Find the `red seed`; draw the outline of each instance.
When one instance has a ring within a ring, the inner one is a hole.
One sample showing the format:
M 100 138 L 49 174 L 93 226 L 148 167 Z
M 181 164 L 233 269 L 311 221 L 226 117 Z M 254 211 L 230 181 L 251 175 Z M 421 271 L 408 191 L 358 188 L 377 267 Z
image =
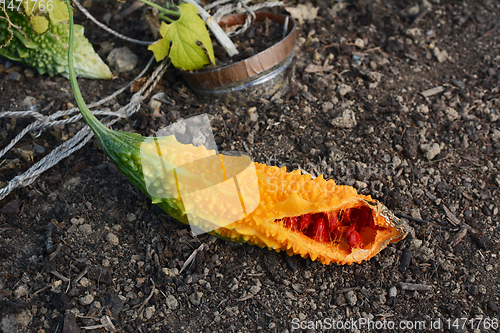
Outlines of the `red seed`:
M 303 231 L 309 228 L 310 225 L 312 221 L 311 216 L 310 214 L 307 214 L 300 216 L 299 219 L 300 230 Z
M 323 217 L 320 217 L 316 218 L 311 227 L 312 229 L 312 237 L 315 241 L 323 243 L 328 242 L 330 241 L 329 237 L 328 232 L 326 228 L 325 221 Z
M 346 209 L 348 210 L 341 211 L 340 214 L 341 223 L 344 225 L 349 225 L 350 223 L 350 209 Z
M 344 235 L 347 239 L 348 237 L 348 236 L 351 232 L 356 231 L 357 226 L 354 224 L 350 225 L 344 230 Z
M 367 207 L 359 207 L 361 208 L 356 208 L 350 209 L 350 215 L 349 215 L 351 223 L 352 224 L 354 223 L 360 225 L 360 227 L 365 226 L 369 224 L 369 220 L 373 218 L 372 217 L 371 210 Z
M 346 235 L 348 239 L 349 243 L 349 245 L 353 248 L 363 248 L 363 239 L 361 235 L 357 231 L 353 230 L 351 231 L 349 231 Z
M 374 220 L 372 216 L 371 215 L 368 223 L 368 226 L 373 229 L 378 230 L 379 228 L 376 224 L 375 226 Z
M 342 226 L 341 221 L 340 222 L 338 216 L 336 213 L 332 212 L 328 212 L 326 215 L 327 221 L 327 228 L 330 232 L 334 232 L 335 231 L 340 227 Z
M 299 218 L 297 217 L 286 217 L 284 220 L 284 226 L 285 228 L 289 228 L 292 231 L 297 231 L 298 229 L 299 224 L 298 222 Z

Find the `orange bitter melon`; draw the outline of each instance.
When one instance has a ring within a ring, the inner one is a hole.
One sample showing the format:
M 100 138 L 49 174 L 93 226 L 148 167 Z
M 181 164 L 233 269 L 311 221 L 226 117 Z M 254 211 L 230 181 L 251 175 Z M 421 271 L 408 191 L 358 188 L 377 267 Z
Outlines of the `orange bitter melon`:
M 244 242 L 317 260 L 325 264 L 332 262 L 343 264 L 359 263 L 372 257 L 382 250 L 388 243 L 403 239 L 407 233 L 407 227 L 384 206 L 370 197 L 358 194 L 354 188 L 347 186 L 337 186 L 333 180 L 326 180 L 321 176 L 314 179 L 297 171 L 289 172 L 282 168 L 256 163 L 250 163 L 247 157 L 218 155 L 202 146 L 198 147 L 179 143 L 174 136 L 158 138 L 144 138 L 138 134 L 109 130 L 95 118 L 85 105 L 75 78 L 72 61 L 72 42 L 70 42 L 69 55 L 70 78 L 77 103 L 87 124 L 91 127 L 104 151 L 127 178 L 156 204 L 177 220 L 208 231 L 213 235 L 238 242 Z M 239 193 L 235 196 L 226 180 L 237 176 L 243 174 L 238 179 Z M 251 169 L 256 178 L 251 182 L 244 172 Z M 241 214 L 241 202 L 248 208 Z M 72 28 L 72 15 L 70 10 L 70 22 Z M 226 219 L 224 223 L 213 222 Z M 183 190 L 188 196 L 182 195 Z

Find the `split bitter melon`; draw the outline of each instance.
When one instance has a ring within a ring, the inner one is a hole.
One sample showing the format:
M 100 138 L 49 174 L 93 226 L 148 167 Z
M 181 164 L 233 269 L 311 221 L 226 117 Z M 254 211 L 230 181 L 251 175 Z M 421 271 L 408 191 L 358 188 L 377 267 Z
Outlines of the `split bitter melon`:
M 21 28 L 25 35 L 20 32 L 14 27 L 10 27 L 6 19 L 0 18 L 0 45 L 6 45 L 0 48 L 0 55 L 5 57 L 11 60 L 21 62 L 36 69 L 42 75 L 46 73 L 52 76 L 59 74 L 68 77 L 69 73 L 68 66 L 68 58 L 69 24 L 63 23 L 52 25 L 48 31 L 40 35 L 34 32 L 26 16 L 14 10 L 10 10 L 6 7 L 4 12 L 0 2 L 0 16 L 4 17 L 8 16 L 12 23 Z M 76 47 L 75 58 L 76 76 L 81 77 L 95 79 L 111 79 L 113 76 L 109 68 L 94 50 L 92 45 L 84 35 L 84 27 L 80 25 L 75 25 L 75 35 Z
M 314 179 L 297 171 L 288 172 L 283 168 L 252 162 L 246 157 L 219 155 L 203 146 L 196 146 L 179 143 L 174 136 L 155 138 L 145 138 L 138 134 L 110 130 L 100 123 L 90 112 L 83 101 L 76 79 L 71 75 L 71 80 L 76 99 L 85 120 L 94 132 L 103 150 L 129 180 L 162 209 L 181 222 L 206 231 L 215 236 L 238 242 L 244 242 L 317 260 L 325 264 L 332 262 L 343 264 L 358 263 L 374 256 L 388 244 L 403 239 L 407 233 L 407 226 L 390 212 L 385 206 L 368 196 L 359 195 L 353 187 L 336 185 L 333 180 L 326 180 L 321 176 Z M 238 192 L 234 196 L 234 186 L 237 182 Z M 235 178 L 239 181 L 231 183 L 227 181 Z M 72 50 L 70 42 L 70 57 Z

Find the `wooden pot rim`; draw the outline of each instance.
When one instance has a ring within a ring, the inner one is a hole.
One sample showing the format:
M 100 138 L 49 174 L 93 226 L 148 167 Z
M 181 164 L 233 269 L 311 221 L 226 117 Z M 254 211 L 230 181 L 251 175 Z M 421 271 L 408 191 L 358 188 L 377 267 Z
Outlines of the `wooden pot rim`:
M 181 72 L 184 78 L 190 86 L 202 89 L 207 89 L 216 88 L 233 84 L 270 69 L 282 61 L 293 52 L 296 44 L 296 32 L 294 20 L 289 16 L 268 12 L 255 12 L 256 16 L 256 21 L 264 21 L 267 17 L 283 26 L 288 16 L 287 36 L 279 42 L 263 51 L 251 57 L 232 64 L 221 67 L 210 68 L 205 70 L 190 72 Z M 230 26 L 244 23 L 248 14 L 234 14 L 222 18 L 218 25 L 225 26 Z

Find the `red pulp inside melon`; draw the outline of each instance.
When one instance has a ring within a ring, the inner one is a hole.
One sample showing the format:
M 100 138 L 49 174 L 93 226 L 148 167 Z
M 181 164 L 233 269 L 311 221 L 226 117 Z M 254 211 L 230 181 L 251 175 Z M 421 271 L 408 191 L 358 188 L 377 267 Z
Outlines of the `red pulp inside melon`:
M 276 220 L 276 222 L 282 221 L 284 227 L 293 231 L 297 231 L 314 240 L 321 243 L 334 242 L 342 242 L 347 244 L 352 248 L 362 248 L 371 240 L 367 238 L 373 238 L 377 230 L 382 229 L 375 225 L 371 209 L 367 207 L 360 207 L 358 208 L 352 208 L 337 212 L 332 212 L 305 214 L 300 216 L 286 217 L 281 220 Z

